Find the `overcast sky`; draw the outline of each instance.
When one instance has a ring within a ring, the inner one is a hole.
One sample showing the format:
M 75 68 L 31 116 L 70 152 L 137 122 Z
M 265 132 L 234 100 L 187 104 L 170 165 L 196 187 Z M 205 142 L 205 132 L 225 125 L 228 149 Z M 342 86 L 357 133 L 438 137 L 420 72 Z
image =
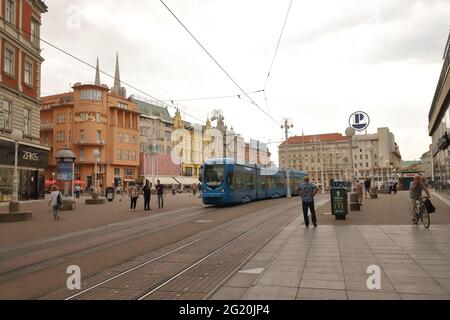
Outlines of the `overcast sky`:
M 418 159 L 427 149 L 432 140 L 428 136 L 428 114 L 442 66 L 442 57 L 450 27 L 450 0 L 294 0 L 284 34 L 267 87 L 268 106 L 262 93 L 252 95 L 253 99 L 277 121 L 290 117 L 296 127 L 291 132 L 298 135 L 334 132 L 344 133 L 350 115 L 355 111 L 364 110 L 371 118 L 370 132 L 376 132 L 376 127 L 389 127 L 395 135 L 404 160 Z M 122 80 L 159 99 L 173 100 L 241 94 L 239 90 L 211 60 L 177 22 L 158 0 L 115 1 L 111 0 L 45 0 L 50 10 L 43 17 L 42 38 L 62 48 L 94 65 L 98 55 L 102 71 L 114 74 L 115 53 L 119 52 Z M 263 88 L 290 0 L 166 0 L 166 4 L 170 7 L 245 91 L 255 91 Z M 222 109 L 228 125 L 233 127 L 247 139 L 279 141 L 283 135 L 281 129 L 252 104 L 235 98 L 180 103 L 180 109 L 203 120 L 215 109 Z M 42 96 L 70 90 L 70 85 L 78 82 L 93 82 L 95 77 L 93 70 L 43 43 Z M 102 83 L 112 86 L 113 80 L 102 75 Z M 275 153 L 277 144 L 271 144 L 270 150 Z M 135 91 L 128 88 L 128 95 Z

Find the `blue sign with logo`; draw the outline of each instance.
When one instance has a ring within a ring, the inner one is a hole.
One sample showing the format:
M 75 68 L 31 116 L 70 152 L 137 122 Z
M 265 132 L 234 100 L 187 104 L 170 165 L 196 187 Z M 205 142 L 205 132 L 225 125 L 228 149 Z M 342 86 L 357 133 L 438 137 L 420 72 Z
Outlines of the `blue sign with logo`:
M 370 119 L 368 115 L 364 112 L 360 111 L 356 112 L 350 117 L 349 122 L 350 126 L 357 131 L 363 131 L 367 129 L 370 123 Z
M 68 163 L 61 162 L 57 164 L 57 180 L 60 181 L 71 181 L 73 178 L 73 164 L 72 162 Z

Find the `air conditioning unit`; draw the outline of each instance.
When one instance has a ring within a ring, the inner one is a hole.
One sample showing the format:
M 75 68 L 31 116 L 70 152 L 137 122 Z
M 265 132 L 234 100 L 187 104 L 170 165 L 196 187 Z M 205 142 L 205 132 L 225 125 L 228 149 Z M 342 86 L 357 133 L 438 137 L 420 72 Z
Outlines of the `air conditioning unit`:
M 437 145 L 439 150 L 443 150 L 447 149 L 450 144 L 450 140 L 447 132 L 446 132 L 443 137 L 439 139 Z

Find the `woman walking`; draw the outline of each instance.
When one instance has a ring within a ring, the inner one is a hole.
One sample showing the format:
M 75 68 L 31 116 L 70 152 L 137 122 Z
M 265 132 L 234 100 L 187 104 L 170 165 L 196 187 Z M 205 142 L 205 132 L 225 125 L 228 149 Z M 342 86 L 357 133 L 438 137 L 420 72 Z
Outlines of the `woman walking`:
M 137 201 L 139 197 L 138 191 L 136 187 L 134 186 L 132 186 L 129 191 L 130 197 L 131 202 L 130 211 L 134 211 L 135 213 L 136 209 Z
M 63 203 L 62 202 L 62 196 L 60 191 L 59 191 L 57 186 L 53 186 L 51 190 L 52 190 L 49 203 L 49 207 L 51 205 L 53 209 L 53 214 L 55 222 L 57 219 L 59 222 L 60 218 L 59 215 L 60 207 Z
M 150 206 L 151 198 L 151 192 L 152 184 L 148 181 L 150 180 L 146 180 L 146 184 L 145 185 L 142 189 L 142 191 L 144 195 L 144 210 L 146 211 L 150 211 L 152 210 Z

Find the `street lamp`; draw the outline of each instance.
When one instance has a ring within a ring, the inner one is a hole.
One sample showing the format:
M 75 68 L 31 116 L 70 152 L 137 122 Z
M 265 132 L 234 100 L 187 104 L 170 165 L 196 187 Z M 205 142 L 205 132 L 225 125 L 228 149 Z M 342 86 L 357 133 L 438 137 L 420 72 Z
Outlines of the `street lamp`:
M 100 151 L 97 149 L 96 148 L 93 152 L 93 155 L 95 159 L 94 177 L 94 184 L 95 186 L 94 193 L 98 194 L 98 188 L 97 171 L 97 162 L 101 161 L 100 160 Z
M 15 143 L 15 162 L 14 166 L 13 187 L 12 203 L 17 203 L 17 210 L 18 212 L 18 199 L 19 201 L 18 192 L 18 185 L 19 181 L 18 170 L 18 154 L 19 144 L 20 142 L 23 138 L 23 132 L 19 130 L 15 129 L 12 132 L 11 136 L 13 140 Z
M 350 177 L 352 184 L 353 182 L 354 171 L 353 152 L 353 138 L 356 132 L 354 128 L 348 127 L 345 132 L 346 136 L 349 137 L 350 137 L 350 159 L 351 169 L 350 173 L 351 173 Z
M 285 139 L 286 147 L 285 145 L 286 159 L 286 166 L 287 186 L 287 198 L 291 198 L 292 197 L 291 193 L 290 180 L 290 159 L 288 141 L 288 137 L 289 129 L 293 128 L 294 127 L 292 123 L 289 119 L 285 119 L 283 120 L 284 124 L 280 128 L 285 130 Z

